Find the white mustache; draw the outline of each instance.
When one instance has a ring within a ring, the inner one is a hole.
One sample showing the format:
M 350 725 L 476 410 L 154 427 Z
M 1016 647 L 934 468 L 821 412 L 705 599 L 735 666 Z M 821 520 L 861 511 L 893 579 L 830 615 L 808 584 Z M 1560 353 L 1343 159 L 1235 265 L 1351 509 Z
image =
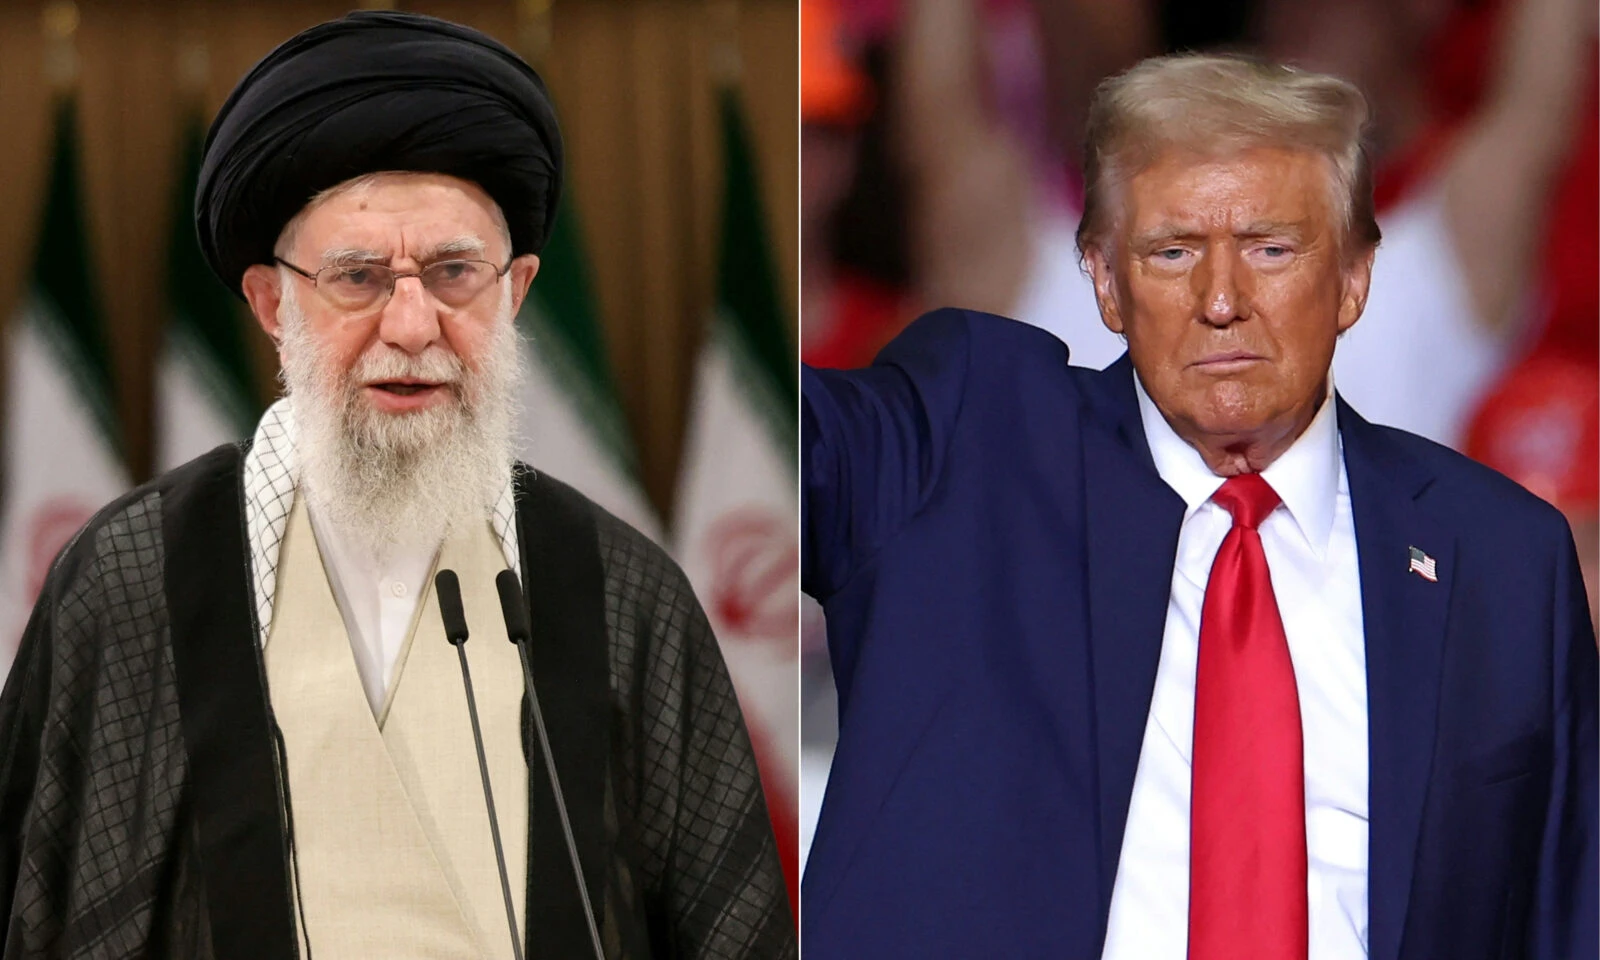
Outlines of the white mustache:
M 431 348 L 420 355 L 413 355 L 388 347 L 380 347 L 378 351 L 363 356 L 351 370 L 347 378 L 348 382 L 361 386 L 403 379 L 412 379 L 456 386 L 466 379 L 468 372 L 465 364 L 456 354 L 441 348 Z

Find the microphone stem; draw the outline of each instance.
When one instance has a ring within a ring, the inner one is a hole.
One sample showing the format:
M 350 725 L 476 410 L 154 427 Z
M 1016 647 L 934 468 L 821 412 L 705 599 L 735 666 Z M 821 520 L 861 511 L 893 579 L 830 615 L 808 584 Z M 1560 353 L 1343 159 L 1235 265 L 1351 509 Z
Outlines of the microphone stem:
M 574 873 L 596 959 L 605 960 L 604 954 L 577 849 L 545 726 L 534 681 L 527 641 L 521 638 L 514 643 L 519 653 L 534 724 L 554 796 L 556 808 Z
M 473 688 L 467 659 L 464 650 L 464 643 L 455 643 L 459 658 L 483 786 L 491 832 L 515 960 L 524 960 L 515 920 L 515 914 L 488 772 Z

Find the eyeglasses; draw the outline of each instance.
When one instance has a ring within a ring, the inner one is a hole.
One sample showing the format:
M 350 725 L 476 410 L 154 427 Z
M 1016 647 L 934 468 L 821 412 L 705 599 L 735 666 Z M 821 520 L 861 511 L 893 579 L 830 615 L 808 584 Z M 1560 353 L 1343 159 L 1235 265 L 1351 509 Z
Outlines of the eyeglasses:
M 311 281 L 324 300 L 336 309 L 353 312 L 377 308 L 387 303 L 399 278 L 418 277 L 424 288 L 444 305 L 454 308 L 465 306 L 509 271 L 512 260 L 499 269 L 487 261 L 454 259 L 433 262 L 418 272 L 397 272 L 387 265 L 376 263 L 351 263 L 324 267 L 313 273 L 274 256 L 276 263 Z

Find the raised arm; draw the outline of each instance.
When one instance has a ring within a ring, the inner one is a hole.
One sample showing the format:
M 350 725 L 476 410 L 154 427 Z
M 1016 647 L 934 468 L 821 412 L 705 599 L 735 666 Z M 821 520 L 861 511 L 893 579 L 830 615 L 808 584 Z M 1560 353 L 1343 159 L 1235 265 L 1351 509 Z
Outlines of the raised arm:
M 801 454 L 802 590 L 823 602 L 846 585 L 879 548 L 917 513 L 942 472 L 944 448 L 958 418 L 966 376 L 967 334 L 965 313 L 946 309 L 920 318 L 884 350 L 872 367 L 853 371 L 802 369 Z

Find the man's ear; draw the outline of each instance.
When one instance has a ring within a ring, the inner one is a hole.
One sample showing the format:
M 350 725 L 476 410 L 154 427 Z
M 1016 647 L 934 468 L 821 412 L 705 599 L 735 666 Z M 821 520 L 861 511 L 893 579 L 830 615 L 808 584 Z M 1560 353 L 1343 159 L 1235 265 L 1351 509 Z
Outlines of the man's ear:
M 1342 334 L 1352 327 L 1363 313 L 1370 289 L 1371 274 L 1375 259 L 1376 247 L 1371 247 L 1354 255 L 1344 271 L 1344 294 L 1341 300 L 1338 317 L 1338 333 Z
M 530 286 L 541 265 L 540 257 L 533 254 L 527 254 L 514 258 L 509 271 L 512 282 L 513 298 L 513 312 L 519 310 Z
M 246 269 L 241 281 L 241 287 L 251 311 L 258 323 L 275 344 L 280 341 L 281 325 L 277 315 L 281 299 L 280 276 L 278 268 L 263 264 L 255 264 Z
M 1124 326 L 1115 292 L 1115 279 L 1110 261 L 1098 243 L 1087 247 L 1084 253 L 1084 261 L 1090 273 L 1102 321 L 1114 334 L 1124 334 Z

